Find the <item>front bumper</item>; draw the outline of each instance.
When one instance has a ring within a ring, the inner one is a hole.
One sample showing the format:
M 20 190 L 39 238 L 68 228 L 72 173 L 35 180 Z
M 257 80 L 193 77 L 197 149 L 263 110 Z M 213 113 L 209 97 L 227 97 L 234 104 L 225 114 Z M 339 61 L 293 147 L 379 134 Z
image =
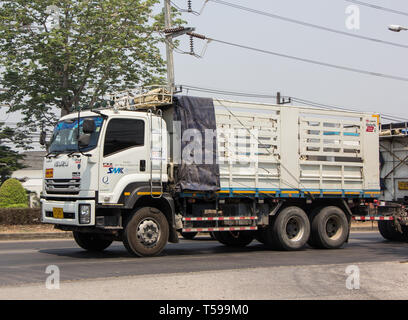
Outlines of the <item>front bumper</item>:
M 42 218 L 42 222 L 45 223 L 56 224 L 60 225 L 83 226 L 95 226 L 95 200 L 80 200 L 80 199 L 73 201 L 58 201 L 42 199 L 41 202 Z M 86 204 L 90 205 L 91 209 L 90 223 L 86 224 L 81 224 L 79 221 L 79 206 L 82 204 Z M 63 210 L 64 218 L 53 218 L 53 208 L 59 208 Z

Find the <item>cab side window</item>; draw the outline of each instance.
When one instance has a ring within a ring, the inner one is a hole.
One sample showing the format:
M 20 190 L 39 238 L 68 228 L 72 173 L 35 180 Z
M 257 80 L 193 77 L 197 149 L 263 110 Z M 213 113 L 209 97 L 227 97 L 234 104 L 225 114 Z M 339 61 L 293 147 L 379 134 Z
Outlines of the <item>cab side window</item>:
M 143 120 L 131 119 L 112 119 L 108 124 L 105 137 L 104 148 L 104 156 L 108 156 L 112 154 L 129 148 L 136 147 L 144 145 L 144 134 L 145 124 Z

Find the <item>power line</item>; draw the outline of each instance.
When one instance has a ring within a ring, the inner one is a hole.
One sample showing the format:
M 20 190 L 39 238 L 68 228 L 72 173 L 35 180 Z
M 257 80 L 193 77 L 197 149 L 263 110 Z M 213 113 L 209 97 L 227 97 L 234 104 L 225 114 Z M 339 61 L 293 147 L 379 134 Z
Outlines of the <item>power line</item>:
M 234 43 L 222 40 L 207 37 L 193 33 L 188 32 L 188 35 L 200 38 L 201 39 L 209 41 L 216 42 L 227 45 L 240 48 L 262 53 L 276 56 L 312 64 L 333 68 L 346 71 L 368 75 L 378 77 L 395 80 L 401 81 L 408 82 L 408 78 L 375 72 L 344 66 L 328 63 L 323 62 L 315 60 L 294 56 L 272 51 L 256 48 L 241 44 Z
M 208 0 L 210 1 L 219 4 L 235 8 L 241 10 L 269 17 L 304 26 L 322 30 L 329 32 L 360 39 L 374 42 L 393 46 L 407 49 L 408 45 L 401 44 L 393 42 L 383 40 L 355 34 L 326 27 L 285 17 L 278 15 L 258 10 L 224 1 L 220 0 Z
M 401 11 L 388 8 L 377 5 L 372 4 L 360 1 L 354 0 L 345 0 L 345 1 L 356 4 L 368 7 L 375 9 L 384 11 L 401 15 L 408 16 L 408 13 L 406 12 Z
M 353 112 L 359 111 L 354 108 L 346 108 L 333 105 L 326 104 L 318 102 L 316 102 L 304 99 L 295 97 L 291 97 L 294 102 L 296 102 L 304 104 L 310 106 L 321 107 L 319 108 L 335 109 L 345 111 L 355 111 Z M 384 119 L 392 121 L 403 122 L 408 121 L 408 119 L 396 115 L 392 115 L 383 113 L 380 113 L 381 117 Z
M 229 91 L 214 89 L 205 88 L 182 84 L 181 86 L 186 89 L 194 91 L 211 93 L 215 93 L 223 95 L 235 96 L 248 97 L 258 98 L 269 99 L 275 99 L 277 95 L 268 95 L 264 94 L 248 93 L 232 91 Z
M 209 1 L 210 0 L 205 0 L 203 5 L 200 11 L 194 11 L 191 6 L 191 1 L 188 1 L 188 9 L 184 9 L 177 5 L 175 2 L 171 1 L 170 2 L 172 6 L 180 12 L 183 13 L 190 13 L 197 16 L 201 15 L 206 5 Z
M 335 109 L 345 111 L 362 112 L 362 108 L 346 108 L 338 106 L 326 104 L 305 99 L 291 96 L 292 101 L 315 107 L 330 109 Z M 227 91 L 188 85 L 183 84 L 182 87 L 189 90 L 193 91 L 228 95 L 235 96 L 234 91 Z M 393 115 L 381 113 L 382 118 L 393 121 L 403 122 L 408 121 L 408 119 L 397 115 Z M 276 96 L 254 93 L 239 93 L 237 96 L 253 97 L 258 98 L 276 98 Z

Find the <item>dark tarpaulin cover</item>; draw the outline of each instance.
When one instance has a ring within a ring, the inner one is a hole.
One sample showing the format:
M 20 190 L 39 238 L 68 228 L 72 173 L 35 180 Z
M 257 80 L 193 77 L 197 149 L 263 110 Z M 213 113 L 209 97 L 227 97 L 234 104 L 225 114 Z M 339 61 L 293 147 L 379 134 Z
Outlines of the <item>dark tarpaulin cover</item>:
M 205 135 L 205 130 L 216 130 L 216 121 L 213 100 L 210 98 L 205 98 L 186 96 L 176 96 L 174 99 L 174 121 L 181 121 L 181 138 L 187 129 L 195 129 L 200 132 L 202 139 L 202 164 L 193 163 L 191 164 L 186 163 L 182 160 L 177 171 L 176 179 L 176 190 L 181 191 L 187 190 L 196 191 L 217 191 L 220 189 L 219 172 L 219 166 L 216 159 L 216 136 L 212 142 L 212 148 L 206 148 Z M 181 150 L 183 150 L 190 141 L 181 141 Z M 212 159 L 212 162 L 206 164 L 204 159 Z

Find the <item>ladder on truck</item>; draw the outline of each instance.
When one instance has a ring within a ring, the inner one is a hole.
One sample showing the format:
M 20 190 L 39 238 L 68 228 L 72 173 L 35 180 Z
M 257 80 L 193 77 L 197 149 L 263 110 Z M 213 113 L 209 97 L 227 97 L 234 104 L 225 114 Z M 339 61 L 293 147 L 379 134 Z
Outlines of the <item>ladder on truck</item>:
M 115 110 L 142 111 L 147 111 L 149 119 L 151 136 L 150 143 L 150 170 L 149 189 L 151 197 L 156 198 L 161 198 L 163 194 L 163 162 L 164 158 L 163 149 L 163 130 L 162 111 L 159 107 L 164 107 L 172 105 L 173 101 L 174 89 L 170 87 L 162 85 L 155 85 L 153 86 L 147 86 L 118 92 L 108 95 L 108 99 Z M 160 123 L 159 128 L 153 129 L 153 119 L 155 115 Z M 160 166 L 158 178 L 155 167 Z
M 154 113 L 150 108 L 148 112 L 150 120 L 150 130 L 151 134 L 150 145 L 150 194 L 152 198 L 161 198 L 163 194 L 163 133 L 162 110 L 158 109 L 156 113 L 157 118 L 160 123 L 159 127 L 160 129 L 158 130 L 153 127 L 153 121 Z M 155 174 L 153 173 L 155 164 L 157 164 L 157 160 L 159 160 L 159 177 L 155 179 Z
M 154 86 L 142 87 L 114 93 L 108 95 L 108 99 L 113 103 L 113 108 L 117 110 L 127 110 L 131 111 L 144 110 L 155 110 L 159 107 L 170 105 L 173 103 L 173 98 L 174 90 L 169 87 L 156 85 L 158 86 Z

